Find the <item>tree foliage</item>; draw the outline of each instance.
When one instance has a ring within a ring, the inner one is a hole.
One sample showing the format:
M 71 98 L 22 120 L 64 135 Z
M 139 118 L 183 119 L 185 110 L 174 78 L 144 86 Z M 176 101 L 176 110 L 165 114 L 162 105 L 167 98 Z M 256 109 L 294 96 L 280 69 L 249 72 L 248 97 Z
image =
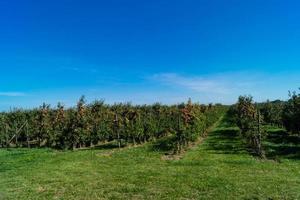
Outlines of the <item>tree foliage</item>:
M 258 108 L 259 108 L 261 113 L 263 117 L 263 121 L 267 124 L 272 124 L 270 125 L 282 127 L 283 125 L 283 118 L 282 113 L 283 115 L 284 102 L 279 100 L 273 101 L 271 101 L 267 100 L 266 102 L 258 104 Z
M 294 134 L 300 134 L 300 94 L 298 94 L 295 92 L 291 93 L 289 95 L 290 98 L 284 106 L 282 114 L 283 123 L 284 125 L 287 130 L 288 131 Z
M 22 110 L 18 109 L 6 112 L 0 114 L 0 143 L 2 147 L 11 146 L 31 146 L 46 147 L 62 149 L 73 149 L 85 147 L 92 147 L 97 144 L 109 141 L 117 141 L 120 147 L 124 145 L 131 144 L 135 145 L 154 140 L 170 135 L 174 135 L 174 146 L 175 152 L 179 152 L 198 137 L 205 132 L 207 128 L 217 121 L 225 111 L 225 107 L 220 105 L 207 105 L 194 104 L 190 101 L 185 104 L 167 106 L 157 103 L 153 105 L 131 105 L 130 103 L 109 105 L 104 103 L 104 101 L 96 101 L 90 104 L 87 104 L 84 97 L 80 97 L 76 107 L 67 109 L 60 103 L 54 109 L 44 103 L 40 108 L 31 110 Z
M 240 96 L 234 110 L 236 111 L 236 118 L 235 116 L 237 126 L 240 128 L 242 137 L 246 140 L 247 144 L 251 147 L 254 152 L 254 153 L 263 158 L 266 156 L 262 147 L 262 142 L 263 134 L 265 133 L 262 126 L 262 117 L 259 110 L 258 110 L 253 102 L 253 98 L 250 96 Z

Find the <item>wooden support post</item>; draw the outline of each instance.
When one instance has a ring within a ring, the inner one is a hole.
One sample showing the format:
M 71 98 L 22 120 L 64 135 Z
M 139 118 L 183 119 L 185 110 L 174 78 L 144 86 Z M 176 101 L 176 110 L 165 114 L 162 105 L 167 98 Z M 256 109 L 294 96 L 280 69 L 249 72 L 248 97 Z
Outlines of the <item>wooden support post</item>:
M 28 125 L 29 127 L 27 120 L 26 123 L 26 136 L 27 144 L 27 148 L 30 148 L 30 143 L 29 140 L 30 142 L 29 135 L 29 129 Z

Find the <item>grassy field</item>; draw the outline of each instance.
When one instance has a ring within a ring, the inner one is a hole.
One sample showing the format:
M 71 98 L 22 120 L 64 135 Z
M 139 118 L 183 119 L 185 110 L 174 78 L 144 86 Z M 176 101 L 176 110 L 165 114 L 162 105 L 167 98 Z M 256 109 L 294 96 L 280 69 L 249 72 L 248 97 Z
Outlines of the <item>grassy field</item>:
M 281 130 L 273 130 L 271 135 L 265 144 L 270 160 L 263 161 L 251 156 L 238 137 L 237 129 L 222 121 L 217 127 L 212 130 L 202 144 L 188 151 L 181 160 L 167 160 L 161 159 L 165 152 L 156 148 L 152 144 L 120 150 L 112 149 L 107 146 L 96 150 L 68 151 L 64 152 L 44 149 L 18 149 L 0 150 L 0 199 L 141 199 L 280 199 L 300 199 L 300 161 L 298 141 L 294 138 L 287 137 Z

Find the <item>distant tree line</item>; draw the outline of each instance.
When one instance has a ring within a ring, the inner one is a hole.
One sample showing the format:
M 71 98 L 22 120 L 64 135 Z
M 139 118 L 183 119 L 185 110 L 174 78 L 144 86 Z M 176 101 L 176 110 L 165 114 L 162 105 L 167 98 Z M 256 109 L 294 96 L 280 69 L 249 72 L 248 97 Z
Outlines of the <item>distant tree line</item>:
M 74 149 L 86 147 L 92 147 L 101 143 L 112 141 L 116 141 L 120 147 L 127 144 L 139 144 L 155 140 L 171 134 L 174 138 L 173 142 L 174 150 L 177 153 L 202 134 L 224 114 L 226 107 L 219 105 L 205 105 L 195 104 L 191 102 L 175 105 L 163 105 L 158 103 L 151 105 L 131 105 L 130 103 L 109 105 L 104 103 L 104 101 L 96 101 L 88 105 L 83 96 L 78 102 L 76 107 L 70 108 L 66 108 L 59 103 L 56 108 L 51 108 L 50 105 L 44 104 L 39 108 L 30 110 L 15 109 L 9 112 L 4 112 L 0 114 L 0 147 L 47 147 L 59 149 Z

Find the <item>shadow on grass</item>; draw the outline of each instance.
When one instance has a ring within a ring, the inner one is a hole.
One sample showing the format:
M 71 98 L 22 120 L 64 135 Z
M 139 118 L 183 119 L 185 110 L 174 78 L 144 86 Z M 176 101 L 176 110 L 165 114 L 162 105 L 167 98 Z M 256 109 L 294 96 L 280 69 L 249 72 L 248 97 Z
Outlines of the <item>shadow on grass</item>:
M 268 158 L 272 158 L 283 157 L 291 159 L 300 159 L 300 136 L 294 135 L 289 135 L 286 131 L 282 130 L 278 130 L 270 131 L 266 139 L 264 146 Z
M 242 141 L 239 135 L 239 130 L 234 124 L 234 122 L 231 116 L 227 113 L 220 122 L 218 126 L 213 132 L 209 133 L 209 137 L 206 140 L 206 149 L 214 151 L 215 153 L 222 154 L 240 154 L 244 153 L 248 151 Z
M 163 153 L 165 153 L 169 152 L 173 150 L 174 145 L 173 145 L 175 141 L 175 137 L 171 136 L 166 136 L 166 137 L 158 139 L 157 141 L 153 142 L 152 143 L 149 147 L 149 151 L 155 151 Z
M 110 142 L 108 143 L 95 146 L 94 149 L 101 150 L 106 150 L 117 149 L 119 148 L 119 144 L 117 142 L 113 141 L 114 142 Z M 127 147 L 126 146 L 123 142 L 120 147 L 121 148 Z
M 268 141 L 269 141 L 276 144 L 284 144 L 295 145 L 299 145 L 300 143 L 300 136 L 296 135 L 290 135 L 284 130 L 282 130 L 278 129 L 280 130 L 269 131 L 268 137 Z
M 120 148 L 118 142 L 116 141 L 112 141 L 110 142 L 109 142 L 101 144 L 95 145 L 94 147 L 90 147 L 75 149 L 78 151 L 88 151 L 93 149 L 94 150 L 112 150 L 122 148 L 128 147 L 126 146 L 128 145 L 124 142 L 122 142 Z
M 248 153 L 252 155 L 255 155 L 253 151 L 249 148 L 247 146 L 239 135 L 239 129 L 235 127 L 232 121 L 232 117 L 227 114 L 219 124 L 215 131 L 211 132 L 206 140 L 206 149 L 214 151 L 215 153 L 224 154 L 235 154 Z M 277 159 L 279 157 L 283 157 L 291 159 L 300 159 L 300 136 L 296 135 L 289 135 L 285 130 L 279 129 L 270 129 L 263 145 L 267 158 L 273 159 Z
M 205 149 L 212 150 L 216 153 L 223 154 L 238 154 L 245 153 L 246 149 L 244 145 L 243 145 L 239 136 L 239 130 L 233 127 L 227 128 L 221 127 L 223 128 L 216 129 L 215 131 L 211 132 L 206 142 L 207 144 L 207 148 Z

